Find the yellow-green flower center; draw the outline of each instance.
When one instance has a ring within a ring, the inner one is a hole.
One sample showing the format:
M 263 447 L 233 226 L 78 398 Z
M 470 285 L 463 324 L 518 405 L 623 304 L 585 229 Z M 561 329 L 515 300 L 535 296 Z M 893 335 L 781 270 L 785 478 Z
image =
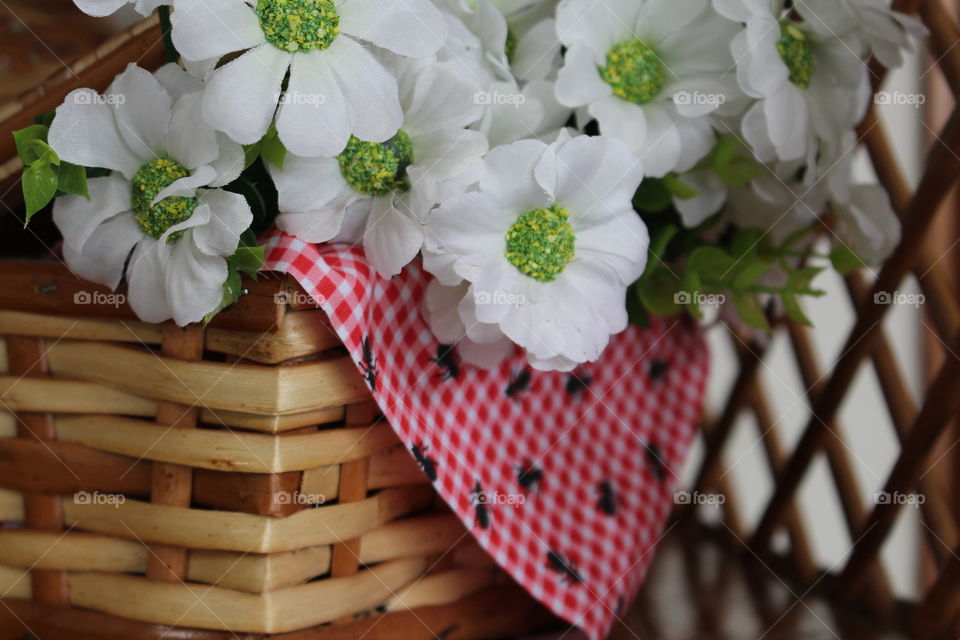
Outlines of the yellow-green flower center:
M 521 214 L 506 233 L 506 259 L 522 273 L 541 282 L 553 282 L 573 259 L 575 250 L 575 236 L 572 226 L 568 223 L 569 212 L 556 204 L 546 209 L 537 209 Z
M 291 52 L 302 52 L 327 49 L 340 33 L 340 18 L 333 0 L 258 0 L 256 10 L 262 30 L 268 42 L 280 49 Z
M 132 207 L 134 218 L 145 233 L 158 239 L 171 227 L 187 220 L 193 215 L 198 203 L 196 197 L 170 196 L 153 205 L 154 199 L 165 189 L 177 180 L 190 175 L 188 170 L 181 164 L 173 160 L 161 158 L 143 165 L 135 175 L 132 181 Z M 172 234 L 167 240 L 171 242 L 182 236 L 182 232 Z
M 611 48 L 606 57 L 606 65 L 599 69 L 601 78 L 613 88 L 613 93 L 623 99 L 639 104 L 644 104 L 656 98 L 664 86 L 665 78 L 665 69 L 663 63 L 651 47 L 641 40 L 634 39 L 620 42 Z
M 791 24 L 786 23 L 781 25 L 782 36 L 776 46 L 779 53 L 789 72 L 789 78 L 792 83 L 801 89 L 805 89 L 809 87 L 815 68 L 812 50 L 809 41 L 804 33 L 797 27 Z
M 405 169 L 414 162 L 413 145 L 407 133 L 401 129 L 394 137 L 384 143 L 366 142 L 351 136 L 345 149 L 338 157 L 341 174 L 353 189 L 362 194 L 376 196 L 385 195 L 395 190 L 406 190 L 409 186 Z

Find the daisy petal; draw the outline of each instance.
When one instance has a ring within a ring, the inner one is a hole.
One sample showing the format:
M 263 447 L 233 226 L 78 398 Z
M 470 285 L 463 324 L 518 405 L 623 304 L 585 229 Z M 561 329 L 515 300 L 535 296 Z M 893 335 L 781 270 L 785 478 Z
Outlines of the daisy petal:
M 71 271 L 85 279 L 116 289 L 122 278 L 126 261 L 135 244 L 145 236 L 131 214 L 125 213 L 108 220 L 94 229 L 88 240 L 79 251 L 70 245 L 64 244 L 63 251 L 64 258 Z
M 612 138 L 580 136 L 562 145 L 557 152 L 558 177 L 557 202 L 569 210 L 573 220 L 589 225 L 591 218 L 606 219 L 613 215 L 631 207 L 631 200 L 643 178 L 643 164 L 621 141 Z
M 172 317 L 178 325 L 183 326 L 203 320 L 205 316 L 217 308 L 223 299 L 223 286 L 227 278 L 228 273 L 226 260 L 222 257 L 208 255 L 199 250 L 191 238 L 192 231 L 176 242 L 165 266 L 165 287 Z
M 397 208 L 390 197 L 375 198 L 363 237 L 365 250 L 369 263 L 384 277 L 391 277 L 399 273 L 419 252 L 424 242 L 424 234 L 421 224 Z
M 585 44 L 576 43 L 566 53 L 564 66 L 560 69 L 557 79 L 555 92 L 559 103 L 569 107 L 577 107 L 589 104 L 595 101 L 612 95 L 612 88 L 602 80 L 597 70 L 597 65 L 589 48 Z
M 131 183 L 116 174 L 105 177 L 88 179 L 89 200 L 80 195 L 67 195 L 55 200 L 53 212 L 53 220 L 64 239 L 64 245 L 72 248 L 77 251 L 82 251 L 94 230 L 103 222 L 120 213 L 131 211 Z
M 139 318 L 145 322 L 158 323 L 170 319 L 172 316 L 167 297 L 165 281 L 165 270 L 170 258 L 171 247 L 166 241 L 158 241 L 151 237 L 145 235 L 135 249 L 129 263 L 127 274 L 129 283 L 128 290 L 128 300 L 131 307 Z
M 83 12 L 88 15 L 95 17 L 104 17 L 113 14 L 122 7 L 127 4 L 128 0 L 74 0 L 75 5 Z
M 495 198 L 498 206 L 504 211 L 508 211 L 515 216 L 527 211 L 548 206 L 553 202 L 553 193 L 549 185 L 539 184 L 534 175 L 545 155 L 550 152 L 544 143 L 533 140 L 523 140 L 504 147 L 499 147 L 490 151 L 485 158 L 485 171 L 480 183 L 482 191 Z M 556 179 L 554 172 L 553 185 Z
M 209 164 L 218 158 L 220 151 L 216 132 L 200 118 L 196 116 L 201 111 L 202 93 L 195 92 L 182 96 L 173 106 L 169 135 L 167 136 L 166 145 L 170 158 L 179 162 L 190 171 L 202 165 Z
M 266 42 L 257 17 L 253 9 L 241 0 L 177 0 L 174 12 L 171 17 L 173 42 L 177 50 L 186 60 L 197 61 L 221 57 L 232 52 L 246 50 Z
M 338 161 L 334 158 L 306 158 L 290 154 L 286 157 L 282 170 L 272 165 L 267 166 L 278 192 L 279 209 L 283 212 L 307 211 L 320 208 L 329 203 L 343 199 L 343 194 L 349 195 L 350 187 L 341 175 Z
M 203 165 L 195 170 L 192 174 L 177 180 L 158 193 L 151 205 L 155 205 L 164 199 L 173 196 L 190 197 L 194 197 L 198 188 L 209 185 L 212 180 L 216 179 L 216 171 L 211 167 L 207 165 Z
M 204 190 L 200 198 L 201 202 L 209 206 L 211 213 L 209 222 L 194 229 L 193 238 L 200 251 L 212 256 L 229 256 L 235 252 L 239 244 L 241 234 L 250 226 L 253 220 L 253 215 L 247 200 L 241 195 L 218 189 Z
M 394 136 L 402 125 L 403 119 L 396 80 L 373 55 L 368 49 L 347 38 L 339 38 L 324 55 L 333 56 L 328 63 L 334 71 L 349 108 L 352 132 L 358 139 L 374 142 L 383 142 Z
M 204 94 L 202 104 L 204 119 L 215 128 L 225 133 L 232 139 L 241 144 L 253 144 L 261 139 L 269 127 L 275 111 L 282 83 L 292 56 L 267 43 L 247 52 L 214 72 L 208 82 Z
M 48 142 L 62 160 L 83 166 L 105 168 L 119 171 L 131 180 L 142 164 L 141 160 L 130 150 L 117 128 L 111 107 L 105 104 L 97 93 L 89 89 L 79 89 L 70 93 L 62 105 L 57 108 L 55 117 L 48 134 Z
M 281 140 L 290 152 L 299 156 L 332 158 L 343 151 L 350 136 L 350 117 L 345 100 L 326 56 L 320 50 L 309 53 L 295 55 L 292 62 L 289 85 L 277 115 L 277 130 Z
M 164 157 L 167 152 L 166 139 L 171 116 L 171 100 L 169 94 L 151 73 L 131 63 L 124 72 L 115 79 L 105 94 L 108 104 L 112 104 L 118 128 L 128 146 L 138 158 L 146 162 L 158 157 Z
M 446 22 L 438 9 L 428 0 L 351 0 L 337 3 L 340 14 L 340 27 L 342 32 L 405 56 L 420 58 L 432 55 L 442 46 L 446 39 Z

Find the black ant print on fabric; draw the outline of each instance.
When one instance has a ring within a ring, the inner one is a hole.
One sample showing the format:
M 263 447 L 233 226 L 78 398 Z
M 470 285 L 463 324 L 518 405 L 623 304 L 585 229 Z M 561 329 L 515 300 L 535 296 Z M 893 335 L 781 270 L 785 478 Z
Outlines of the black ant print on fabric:
M 364 336 L 362 343 L 363 361 L 359 363 L 364 377 L 370 387 L 371 391 L 377 391 L 377 384 L 378 374 L 376 357 L 374 356 L 369 336 Z
M 437 478 L 437 461 L 427 454 L 428 447 L 422 440 L 410 448 L 412 453 L 421 469 L 431 482 L 435 482 Z

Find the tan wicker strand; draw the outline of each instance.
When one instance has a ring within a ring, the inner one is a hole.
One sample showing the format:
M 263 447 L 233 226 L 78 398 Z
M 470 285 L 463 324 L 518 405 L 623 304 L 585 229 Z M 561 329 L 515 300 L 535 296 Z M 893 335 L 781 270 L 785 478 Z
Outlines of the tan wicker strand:
M 253 473 L 279 473 L 304 470 L 361 460 L 392 447 L 397 441 L 389 424 L 383 423 L 358 427 L 322 431 L 301 435 L 290 435 L 280 438 L 269 435 L 244 433 L 222 430 L 172 430 L 161 424 L 107 415 L 59 417 L 56 422 L 57 433 L 62 441 L 81 443 L 91 448 L 150 460 L 167 462 L 207 469 Z
M 18 336 L 7 336 L 6 343 L 9 370 L 13 375 L 25 377 L 36 377 L 49 375 L 47 356 L 49 348 L 42 339 Z M 42 530 L 61 531 L 64 521 L 60 500 L 55 496 L 31 492 L 24 496 L 23 505 L 26 525 Z M 66 575 L 59 571 L 36 570 L 31 575 L 32 596 L 36 600 L 47 604 L 60 605 L 68 603 L 67 581 Z M 52 414 L 18 413 L 16 417 L 18 436 L 26 441 L 37 441 L 42 446 L 48 441 L 56 439 Z
M 263 553 L 282 552 L 355 538 L 400 516 L 422 510 L 430 505 L 432 494 L 429 485 L 387 489 L 356 503 L 327 505 L 302 511 L 284 519 L 243 513 L 189 509 L 128 500 L 120 504 L 76 504 L 72 500 L 64 502 L 65 520 L 68 525 L 121 537 L 191 548 Z
M 413 580 L 422 572 L 425 566 L 423 559 L 406 559 L 385 563 L 348 577 L 320 581 L 258 595 L 217 587 L 186 584 L 167 584 L 128 575 L 96 573 L 70 573 L 71 601 L 75 605 L 151 622 L 201 628 L 256 633 L 280 633 L 297 630 L 324 623 L 375 606 Z
M 288 415 L 350 404 L 365 399 L 369 393 L 353 362 L 347 356 L 284 367 L 268 368 L 245 364 L 228 364 L 205 361 L 191 362 L 157 356 L 132 347 L 105 343 L 81 342 L 61 342 L 51 347 L 48 354 L 51 369 L 57 376 L 78 377 L 99 382 L 135 394 L 187 405 L 200 404 L 213 409 L 222 409 L 269 415 Z

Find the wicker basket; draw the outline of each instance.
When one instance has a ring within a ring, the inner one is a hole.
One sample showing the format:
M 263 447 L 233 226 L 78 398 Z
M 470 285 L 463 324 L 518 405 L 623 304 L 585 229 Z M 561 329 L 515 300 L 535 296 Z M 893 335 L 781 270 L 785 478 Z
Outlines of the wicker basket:
M 285 276 L 250 284 L 250 293 L 206 328 L 149 325 L 137 321 L 126 306 L 110 306 L 109 290 L 91 286 L 56 264 L 0 262 L 0 401 L 9 413 L 0 414 L 0 589 L 4 595 L 0 620 L 45 638 L 227 638 L 235 633 L 276 634 L 300 631 L 292 638 L 396 637 L 490 638 L 541 625 L 548 616 L 503 574 L 443 504 L 387 423 L 381 421 L 365 384 L 319 310 L 291 308 L 296 291 Z M 230 631 L 224 635 L 189 629 Z

